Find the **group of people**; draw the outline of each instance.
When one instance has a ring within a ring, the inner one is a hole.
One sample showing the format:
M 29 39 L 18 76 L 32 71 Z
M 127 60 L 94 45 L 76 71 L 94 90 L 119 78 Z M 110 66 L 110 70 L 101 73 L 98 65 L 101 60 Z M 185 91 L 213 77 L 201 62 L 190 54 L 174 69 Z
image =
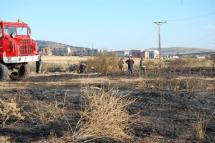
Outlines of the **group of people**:
M 128 74 L 131 75 L 133 74 L 134 65 L 134 61 L 131 56 L 125 61 L 126 65 L 127 63 L 128 70 Z M 145 71 L 145 66 L 144 62 L 143 57 L 141 57 L 139 65 L 140 74 L 143 74 Z M 124 59 L 122 58 L 121 58 L 118 63 L 118 66 L 121 72 L 125 71 L 124 70 Z
M 124 58 L 120 58 L 120 60 L 118 62 L 118 66 L 120 71 L 123 72 L 124 72 L 124 66 L 125 62 L 127 64 L 128 72 L 129 75 L 132 75 L 134 70 L 133 71 L 134 67 L 134 61 L 130 55 L 129 58 L 125 61 L 124 62 Z M 139 66 L 139 70 L 140 74 L 144 74 L 145 72 L 145 63 L 143 57 L 140 58 Z M 79 73 L 86 73 L 87 71 L 87 65 L 83 63 L 81 63 L 78 68 Z

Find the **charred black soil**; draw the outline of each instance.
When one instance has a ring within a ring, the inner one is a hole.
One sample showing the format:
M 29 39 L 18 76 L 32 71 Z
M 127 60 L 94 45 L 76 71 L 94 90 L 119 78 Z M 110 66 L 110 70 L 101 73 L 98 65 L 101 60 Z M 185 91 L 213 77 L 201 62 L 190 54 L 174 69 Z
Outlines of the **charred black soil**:
M 137 77 L 123 77 L 119 80 L 112 77 L 104 77 L 106 79 L 102 83 L 102 77 L 88 76 L 88 80 L 95 80 L 87 84 L 96 88 L 107 88 L 116 87 L 120 94 L 119 96 L 125 96 L 131 99 L 135 99 L 135 102 L 130 105 L 127 109 L 130 115 L 134 116 L 131 122 L 128 130 L 132 134 L 133 139 L 126 142 L 159 142 L 163 143 L 170 142 L 206 142 L 211 143 L 215 142 L 215 88 L 214 80 L 210 78 L 208 86 L 211 86 L 206 90 L 201 91 L 197 90 L 184 90 L 160 89 L 154 88 L 154 84 L 145 89 L 140 86 L 145 79 L 143 78 L 137 79 Z M 38 77 L 35 76 L 24 82 L 9 82 L 1 83 L 4 88 L 0 89 L 0 93 L 3 99 L 7 101 L 12 99 L 16 100 L 17 104 L 21 111 L 25 115 L 25 119 L 21 121 L 17 121 L 14 119 L 9 120 L 5 127 L 0 127 L 0 135 L 10 137 L 11 142 L 31 142 L 48 141 L 53 132 L 56 138 L 62 139 L 63 136 L 75 128 L 80 116 L 79 112 L 83 109 L 83 101 L 80 95 L 81 93 L 81 89 L 86 83 L 86 77 L 80 76 L 65 75 L 51 76 L 42 75 Z M 198 138 L 195 128 L 201 120 L 204 124 L 205 136 L 201 139 Z M 97 139 L 87 142 L 105 142 L 109 143 L 114 142 L 121 142 L 116 140 L 104 138 L 102 139 Z

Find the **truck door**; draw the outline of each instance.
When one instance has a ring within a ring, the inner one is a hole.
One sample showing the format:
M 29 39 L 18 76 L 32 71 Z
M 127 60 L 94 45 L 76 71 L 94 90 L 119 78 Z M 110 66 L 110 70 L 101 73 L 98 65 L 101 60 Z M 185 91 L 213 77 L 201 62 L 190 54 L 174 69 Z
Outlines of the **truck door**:
M 16 31 L 16 27 L 12 26 L 7 26 L 7 25 L 3 27 L 4 35 L 2 39 L 2 43 L 5 54 L 5 56 L 10 57 L 16 56 L 16 43 L 15 43 L 16 41 L 14 37 L 15 37 Z
M 3 30 L 1 26 L 0 27 L 0 57 L 4 56 L 3 55 Z
M 0 48 L 2 48 L 2 39 L 3 35 L 2 28 L 0 25 Z

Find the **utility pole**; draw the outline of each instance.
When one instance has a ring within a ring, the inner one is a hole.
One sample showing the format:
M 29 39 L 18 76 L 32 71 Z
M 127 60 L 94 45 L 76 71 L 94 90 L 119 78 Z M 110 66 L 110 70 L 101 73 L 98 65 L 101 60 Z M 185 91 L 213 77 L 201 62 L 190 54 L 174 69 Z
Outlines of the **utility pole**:
M 168 23 L 165 21 L 156 21 L 158 22 L 153 22 L 157 25 L 158 29 L 158 43 L 159 57 L 159 65 L 161 71 L 161 35 L 160 28 L 161 24 Z

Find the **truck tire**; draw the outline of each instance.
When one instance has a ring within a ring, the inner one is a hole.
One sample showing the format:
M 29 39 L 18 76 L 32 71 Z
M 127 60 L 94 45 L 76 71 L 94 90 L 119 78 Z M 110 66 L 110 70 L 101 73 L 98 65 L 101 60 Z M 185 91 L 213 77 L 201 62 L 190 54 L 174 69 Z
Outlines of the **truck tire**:
M 18 72 L 12 72 L 10 76 L 11 80 L 16 80 L 17 81 L 24 80 L 28 78 L 30 73 L 30 68 L 28 64 L 23 64 L 23 66 L 22 64 L 18 70 Z
M 9 77 L 9 73 L 8 68 L 4 65 L 0 63 L 0 81 L 4 81 L 8 80 Z

